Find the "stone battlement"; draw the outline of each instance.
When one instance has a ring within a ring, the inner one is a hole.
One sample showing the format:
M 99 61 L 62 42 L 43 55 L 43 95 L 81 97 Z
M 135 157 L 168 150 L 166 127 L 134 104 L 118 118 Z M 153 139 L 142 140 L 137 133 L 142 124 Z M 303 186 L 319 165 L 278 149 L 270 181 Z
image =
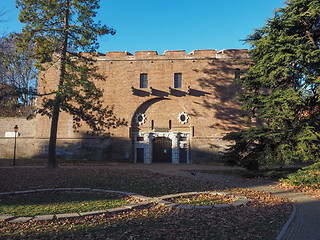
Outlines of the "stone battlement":
M 135 54 L 132 54 L 126 51 L 116 51 L 106 52 L 106 54 L 99 57 L 99 60 L 136 60 L 151 59 L 155 60 L 170 59 L 182 59 L 180 60 L 186 59 L 209 58 L 217 58 L 222 59 L 235 58 L 239 59 L 240 58 L 248 58 L 248 49 L 226 49 L 219 51 L 212 49 L 208 49 L 206 50 L 194 50 L 187 54 L 186 54 L 185 50 L 166 50 L 162 55 L 158 55 L 157 51 L 135 51 Z

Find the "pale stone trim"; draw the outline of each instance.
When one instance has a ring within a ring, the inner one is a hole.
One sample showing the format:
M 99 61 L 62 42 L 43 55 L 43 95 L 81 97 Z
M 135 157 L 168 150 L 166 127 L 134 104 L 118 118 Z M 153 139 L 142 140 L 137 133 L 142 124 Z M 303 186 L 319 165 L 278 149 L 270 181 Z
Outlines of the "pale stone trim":
M 137 163 L 137 148 L 143 148 L 144 150 L 144 164 L 151 164 L 152 162 L 152 140 L 157 137 L 165 137 L 171 139 L 172 143 L 172 164 L 178 164 L 180 163 L 179 158 L 179 149 L 182 148 L 186 148 L 187 150 L 187 163 L 190 164 L 189 150 L 190 148 L 190 133 L 188 132 L 133 132 L 132 134 L 133 140 L 134 138 L 133 145 L 134 159 L 134 163 Z M 187 141 L 180 141 L 180 137 L 185 137 Z M 137 137 L 139 137 L 143 138 L 143 141 L 137 141 Z

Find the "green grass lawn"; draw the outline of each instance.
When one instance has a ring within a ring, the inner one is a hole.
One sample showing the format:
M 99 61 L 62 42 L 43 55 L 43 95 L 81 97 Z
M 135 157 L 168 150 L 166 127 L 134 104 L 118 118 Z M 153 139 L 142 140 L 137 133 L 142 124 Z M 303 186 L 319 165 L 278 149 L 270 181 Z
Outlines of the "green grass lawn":
M 167 200 L 172 202 L 185 205 L 198 206 L 209 206 L 219 204 L 228 204 L 237 200 L 238 200 L 236 197 L 228 195 L 208 194 L 192 194 L 194 195 L 181 196 L 169 199 Z
M 72 192 L 56 191 L 54 192 L 36 193 L 12 195 L 3 197 L 0 198 L 0 215 L 10 215 L 18 217 L 21 216 L 28 216 L 30 217 L 38 215 L 42 215 L 66 213 L 70 213 L 74 212 L 78 213 L 82 212 L 106 209 L 118 207 L 130 202 L 126 199 L 108 195 L 88 192 Z

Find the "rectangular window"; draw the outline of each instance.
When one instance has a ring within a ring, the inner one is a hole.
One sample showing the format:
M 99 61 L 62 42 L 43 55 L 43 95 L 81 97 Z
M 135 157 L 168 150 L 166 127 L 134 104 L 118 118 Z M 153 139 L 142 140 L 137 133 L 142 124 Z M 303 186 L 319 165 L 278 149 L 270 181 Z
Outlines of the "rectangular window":
M 148 88 L 148 74 L 140 74 L 140 88 Z
M 182 88 L 182 74 L 180 73 L 175 73 L 174 76 L 174 88 Z
M 240 69 L 235 69 L 235 79 L 240 79 Z
M 187 141 L 187 137 L 181 137 L 180 136 L 179 141 Z
M 138 136 L 137 139 L 137 141 L 144 141 L 144 137 Z

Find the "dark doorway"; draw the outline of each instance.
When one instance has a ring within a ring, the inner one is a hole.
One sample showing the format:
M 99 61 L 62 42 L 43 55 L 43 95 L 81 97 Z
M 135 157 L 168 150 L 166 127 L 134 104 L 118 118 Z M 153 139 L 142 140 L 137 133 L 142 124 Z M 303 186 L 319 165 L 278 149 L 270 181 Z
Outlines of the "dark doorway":
M 137 148 L 137 163 L 144 163 L 144 148 Z
M 172 161 L 172 140 L 166 137 L 157 137 L 153 139 L 153 162 L 162 162 L 171 163 Z
M 185 148 L 179 148 L 179 162 L 182 163 L 187 163 L 187 150 L 189 149 Z

